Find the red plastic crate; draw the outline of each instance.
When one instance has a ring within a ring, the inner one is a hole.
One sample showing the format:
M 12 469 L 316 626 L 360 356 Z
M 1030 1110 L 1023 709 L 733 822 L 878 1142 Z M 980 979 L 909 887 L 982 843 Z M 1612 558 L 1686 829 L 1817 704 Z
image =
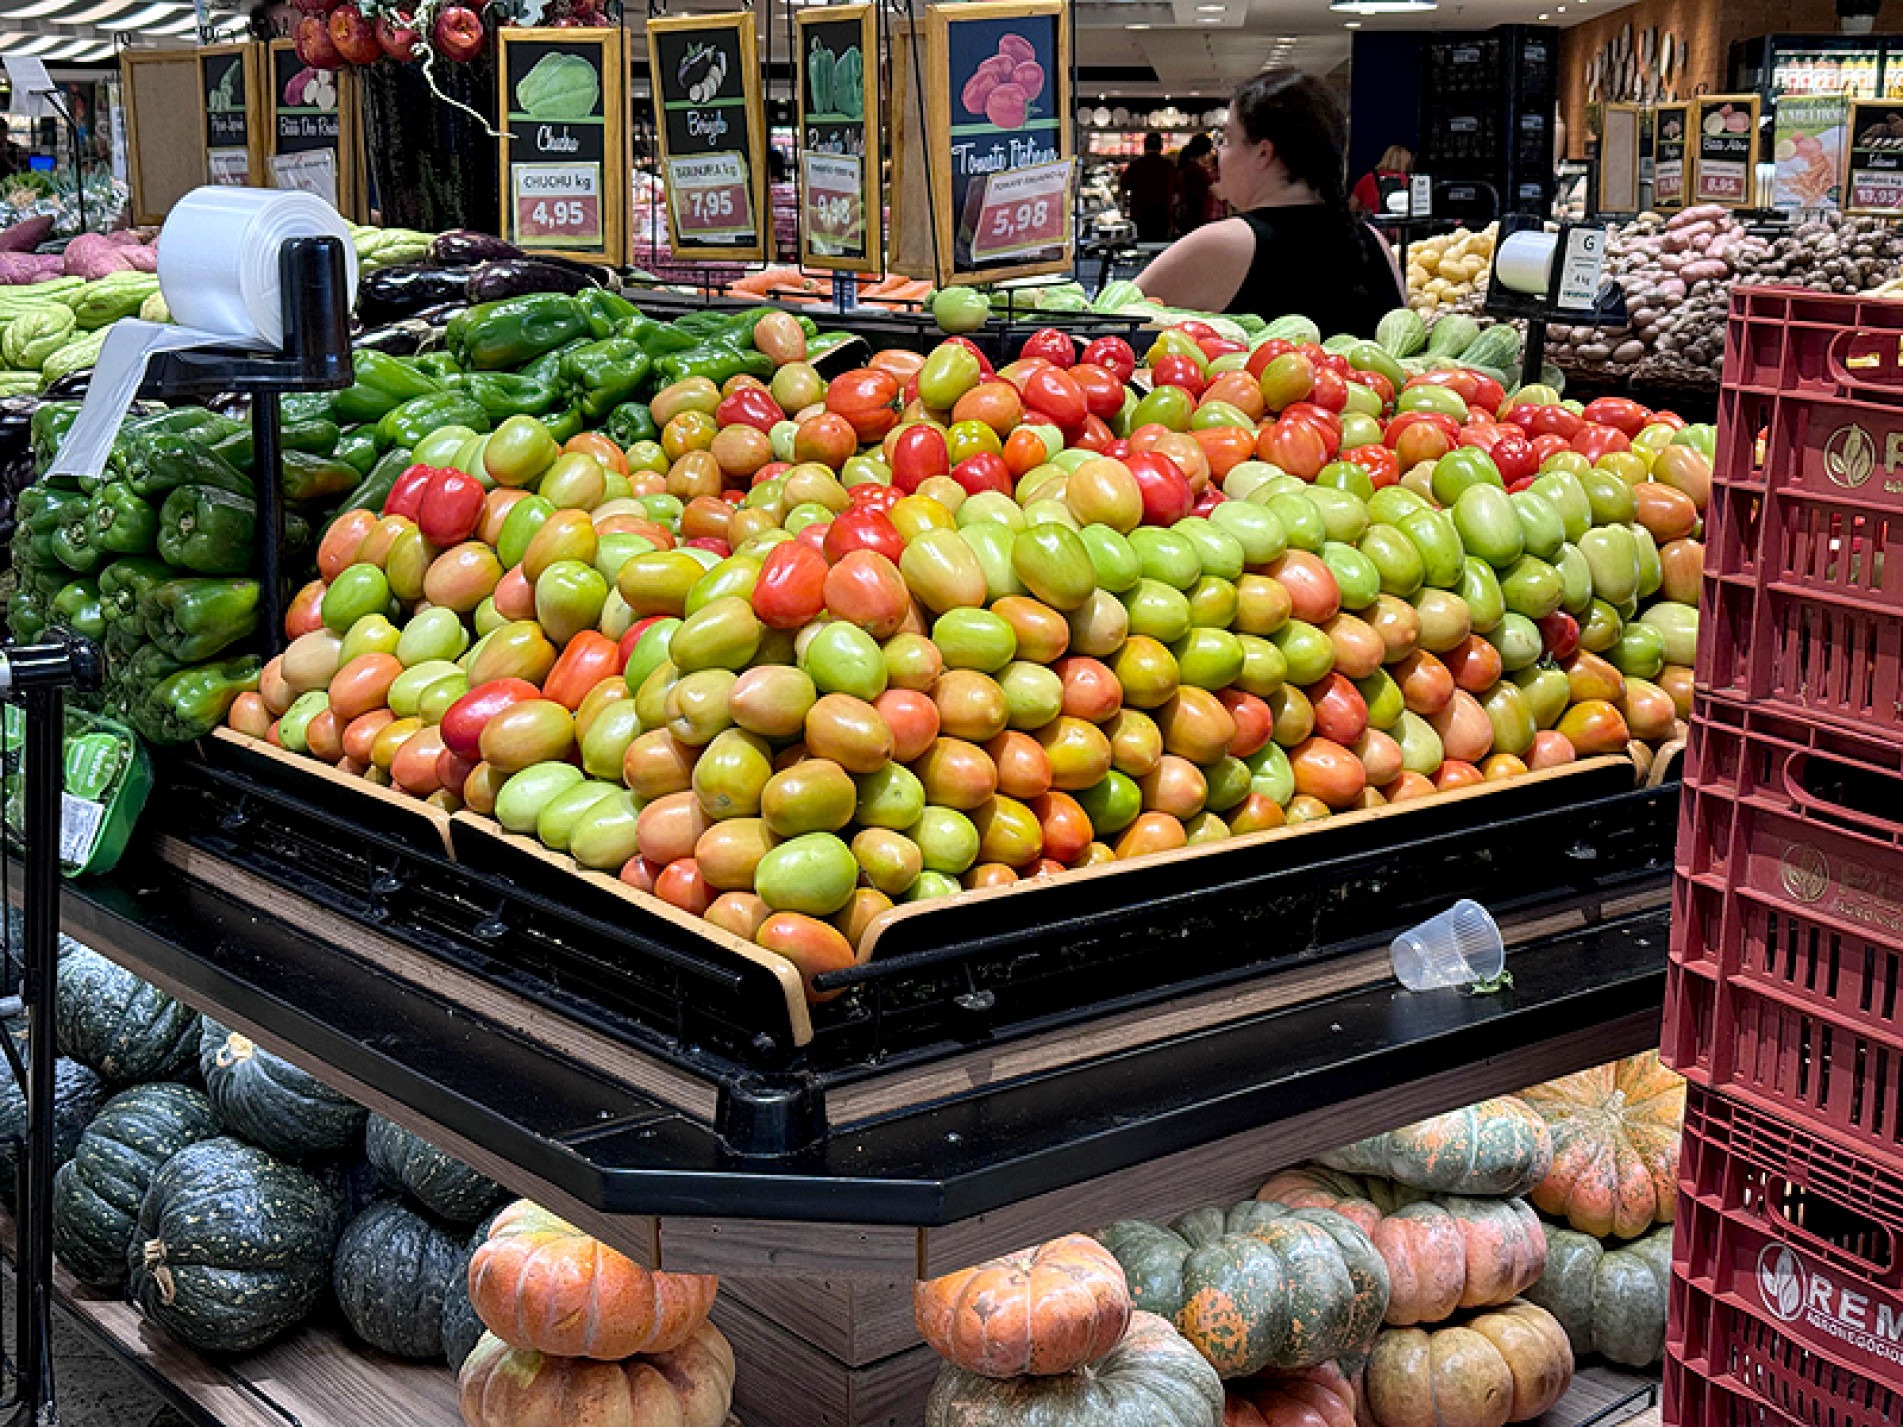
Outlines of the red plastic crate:
M 1788 1421 L 1818 1427 L 1877 1427 L 1903 1418 L 1903 1176 L 1783 1120 L 1695 1088 L 1688 1096 L 1668 1333 L 1668 1384 L 1667 1417 L 1682 1424 Z
M 1903 304 L 1826 296 L 1785 289 L 1742 289 L 1734 296 L 1712 501 L 1708 510 L 1706 608 L 1696 672 L 1701 688 L 1857 724 L 1903 731 L 1903 562 L 1893 557 L 1903 545 Z
M 1773 707 L 1738 706 L 1703 695 L 1696 702 L 1686 763 L 1677 860 L 1672 949 L 1661 1050 L 1668 1062 L 1698 1084 L 1720 1089 L 1831 1132 L 1903 1174 L 1903 828 L 1903 744 L 1804 721 Z

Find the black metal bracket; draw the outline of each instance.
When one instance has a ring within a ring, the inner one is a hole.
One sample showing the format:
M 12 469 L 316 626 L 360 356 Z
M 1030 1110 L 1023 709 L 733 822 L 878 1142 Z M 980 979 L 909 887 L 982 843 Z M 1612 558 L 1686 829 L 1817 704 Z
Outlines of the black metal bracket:
M 354 374 L 349 337 L 350 287 L 343 243 L 333 236 L 293 238 L 282 244 L 279 257 L 283 328 L 283 349 L 274 355 L 230 347 L 167 352 L 154 358 L 139 393 L 155 399 L 206 398 L 223 393 L 247 394 L 251 399 L 267 653 L 279 653 L 284 646 L 285 572 L 282 565 L 284 522 L 281 462 L 281 396 L 286 392 L 339 390 L 353 384 Z
M 1490 315 L 1523 319 L 1528 323 L 1527 337 L 1522 350 L 1521 384 L 1537 384 L 1544 364 L 1548 324 L 1556 321 L 1576 326 L 1623 326 L 1629 319 L 1623 289 L 1616 281 L 1603 282 L 1590 310 L 1558 306 L 1556 292 L 1570 234 L 1577 228 L 1596 228 L 1602 225 L 1561 224 L 1555 242 L 1545 291 L 1536 295 L 1509 290 L 1498 280 L 1498 259 L 1509 238 L 1518 232 L 1543 230 L 1545 220 L 1531 215 L 1507 214 L 1500 217 L 1485 308 Z

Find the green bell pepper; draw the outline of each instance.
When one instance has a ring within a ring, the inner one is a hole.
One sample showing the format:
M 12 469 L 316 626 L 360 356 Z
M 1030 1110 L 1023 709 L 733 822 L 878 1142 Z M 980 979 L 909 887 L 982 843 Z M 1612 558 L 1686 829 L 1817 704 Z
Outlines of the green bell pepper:
M 618 334 L 637 341 L 650 358 L 654 360 L 698 345 L 702 338 L 694 333 L 667 322 L 659 322 L 638 313 L 622 323 Z
M 147 501 L 132 491 L 129 485 L 117 480 L 101 487 L 91 497 L 88 515 L 91 526 L 91 543 L 99 549 L 117 555 L 149 554 L 154 549 L 159 527 L 158 515 Z
M 467 370 L 516 370 L 542 354 L 590 332 L 587 317 L 575 297 L 556 293 L 534 293 L 469 308 L 450 324 L 447 334 L 450 350 Z
M 630 338 L 609 338 L 583 346 L 570 353 L 563 361 L 563 380 L 589 422 L 599 421 L 623 402 L 634 398 L 647 378 L 652 363 L 638 342 Z
M 322 420 L 341 425 L 335 413 L 335 393 L 330 391 L 292 392 L 280 396 L 280 415 L 282 423 L 287 426 Z
M 252 500 L 212 487 L 183 486 L 171 491 L 162 505 L 157 543 L 158 554 L 170 565 L 203 575 L 238 575 L 251 568 L 257 521 L 256 508 Z
M 34 591 L 23 588 L 14 592 L 7 603 L 8 628 L 13 640 L 18 643 L 37 642 L 46 629 L 46 604 Z
M 240 694 L 257 689 L 261 673 L 260 661 L 254 655 L 178 670 L 149 687 L 129 710 L 136 731 L 156 744 L 184 744 L 209 735 L 222 721 Z
M 412 462 L 410 448 L 399 446 L 386 451 L 369 473 L 345 498 L 334 514 L 340 515 L 350 510 L 365 509 L 380 513 L 396 481 Z
M 175 577 L 172 567 L 156 557 L 136 556 L 115 560 L 102 570 L 98 579 L 105 617 L 109 625 L 122 624 L 132 628 L 141 644 L 144 639 L 141 603 L 151 590 Z
M 358 350 L 352 356 L 355 379 L 353 385 L 335 394 L 332 405 L 338 421 L 343 424 L 374 422 L 405 402 L 440 389 L 440 382 L 405 359 L 372 350 Z
M 36 471 L 43 471 L 52 460 L 77 416 L 80 403 L 63 401 L 42 402 L 35 410 L 30 420 L 29 439 Z
M 671 325 L 678 331 L 690 334 L 701 342 L 729 338 L 745 313 L 705 308 L 683 314 L 673 320 Z M 751 326 L 745 329 L 750 334 Z
M 127 481 L 134 492 L 149 499 L 158 498 L 183 485 L 208 485 L 249 497 L 255 494 L 251 478 L 230 465 L 201 441 L 191 437 L 168 434 L 141 435 L 126 442 Z
M 358 427 L 341 435 L 335 449 L 331 454 L 337 460 L 357 471 L 359 476 L 367 476 L 377 463 L 379 455 L 373 428 Z
M 281 450 L 328 457 L 337 447 L 341 433 L 337 424 L 324 418 L 282 425 L 280 439 Z M 252 473 L 255 462 L 253 431 L 248 424 L 238 432 L 214 444 L 211 450 L 240 472 Z
M 254 579 L 186 578 L 169 580 L 151 591 L 142 607 L 148 637 L 164 652 L 186 663 L 206 660 L 238 640 L 255 633 L 259 624 L 260 585 Z
M 774 369 L 771 359 L 752 349 L 743 350 L 726 342 L 708 341 L 697 346 L 657 359 L 655 367 L 663 386 L 693 377 L 705 377 L 720 387 L 736 375 L 750 375 L 763 380 L 771 379 Z
M 86 507 L 73 512 L 71 518 L 53 532 L 50 543 L 54 558 L 69 571 L 82 575 L 95 574 L 111 557 L 110 553 L 93 545 L 89 502 Z
M 586 321 L 589 333 L 593 338 L 602 339 L 615 335 L 619 324 L 639 314 L 634 305 L 616 293 L 596 288 L 577 295 L 576 301 Z
M 409 360 L 418 370 L 440 381 L 463 374 L 463 368 L 452 354 L 444 349 L 419 354 Z
M 542 419 L 543 424 L 551 436 L 558 444 L 563 445 L 587 428 L 579 405 L 571 404 L 559 413 Z
M 359 483 L 361 477 L 355 468 L 331 456 L 300 450 L 285 450 L 282 459 L 282 489 L 286 498 L 293 502 L 325 501 L 349 491 Z
M 641 440 L 659 440 L 659 429 L 645 403 L 628 401 L 617 406 L 610 412 L 604 427 L 606 434 L 624 449 Z
M 109 670 L 119 667 L 132 658 L 143 648 L 149 648 L 141 624 L 113 618 L 108 610 L 106 622 L 106 631 L 103 643 L 107 656 Z
M 149 643 L 144 643 L 126 660 L 121 674 L 123 682 L 141 695 L 167 678 L 187 667 L 185 663 L 175 659 L 157 646 Z
M 475 398 L 461 391 L 445 390 L 411 400 L 388 413 L 377 424 L 377 439 L 384 447 L 397 446 L 413 447 L 426 436 L 443 426 L 463 425 L 479 432 L 490 430 L 491 423 L 487 412 Z
M 449 380 L 449 386 L 474 398 L 487 412 L 492 422 L 499 423 L 514 415 L 543 416 L 555 406 L 559 393 L 556 382 L 523 374 L 484 371 L 461 374 Z
M 89 509 L 90 499 L 80 492 L 42 482 L 20 492 L 15 501 L 16 530 L 12 547 L 13 564 L 20 567 L 46 569 L 60 562 L 53 548 L 53 539 L 67 523 Z
M 560 384 L 563 364 L 568 354 L 592 343 L 595 339 L 585 335 L 543 354 L 519 369 L 518 375 L 556 385 Z
M 106 629 L 97 582 L 91 579 L 78 579 L 66 585 L 55 598 L 51 607 L 51 618 L 53 622 L 75 634 L 94 640 L 102 639 Z

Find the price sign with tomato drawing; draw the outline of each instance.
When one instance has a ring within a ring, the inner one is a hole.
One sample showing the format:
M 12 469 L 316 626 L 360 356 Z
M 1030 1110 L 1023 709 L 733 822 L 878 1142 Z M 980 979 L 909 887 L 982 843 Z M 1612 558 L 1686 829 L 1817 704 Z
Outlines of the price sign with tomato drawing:
M 745 158 L 737 152 L 726 152 L 690 158 L 670 158 L 668 165 L 668 196 L 678 232 L 701 239 L 751 238 L 756 230 Z
M 520 164 L 513 166 L 516 240 L 524 246 L 552 248 L 598 247 L 602 239 L 601 170 L 599 165 Z
M 985 262 L 1062 247 L 1070 225 L 1070 193 L 1074 160 L 1068 160 L 1018 169 L 992 177 L 986 185 L 978 220 L 972 236 L 971 251 L 974 262 Z
M 865 229 L 864 168 L 862 159 L 856 155 L 825 154 L 808 151 L 801 154 L 804 223 L 816 251 L 837 253 L 861 251 Z

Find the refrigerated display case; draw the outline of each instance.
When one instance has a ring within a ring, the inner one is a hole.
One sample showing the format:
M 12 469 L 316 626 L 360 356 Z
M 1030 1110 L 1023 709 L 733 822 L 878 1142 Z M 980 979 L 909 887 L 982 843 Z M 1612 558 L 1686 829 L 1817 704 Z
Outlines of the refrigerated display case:
M 1771 114 L 1776 97 L 1841 94 L 1859 98 L 1903 97 L 1903 35 L 1771 35 L 1733 42 L 1730 57 L 1730 90 L 1758 92 L 1764 97 L 1764 113 Z

